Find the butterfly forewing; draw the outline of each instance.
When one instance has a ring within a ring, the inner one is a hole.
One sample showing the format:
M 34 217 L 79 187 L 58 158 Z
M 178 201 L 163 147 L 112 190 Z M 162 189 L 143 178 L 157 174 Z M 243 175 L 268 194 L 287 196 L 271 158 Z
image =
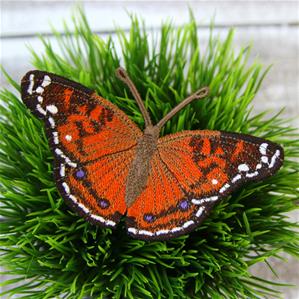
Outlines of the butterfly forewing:
M 263 179 L 273 174 L 281 167 L 283 159 L 283 149 L 278 145 L 266 140 L 248 135 L 215 131 L 186 131 L 180 133 L 169 135 L 158 140 L 158 150 L 152 162 L 151 174 L 146 188 L 133 205 L 128 211 L 128 231 L 133 236 L 144 239 L 168 239 L 172 237 L 181 235 L 191 230 L 199 224 L 206 216 L 215 203 L 235 190 L 241 185 L 249 181 Z
M 135 124 L 120 110 L 108 101 L 98 96 L 91 90 L 79 84 L 56 75 L 39 71 L 30 71 L 22 80 L 22 99 L 32 112 L 44 121 L 50 144 L 55 157 L 55 176 L 60 192 L 67 202 L 88 219 L 106 226 L 114 226 L 126 209 L 124 200 L 125 182 L 129 166 L 133 158 L 138 137 L 142 134 Z

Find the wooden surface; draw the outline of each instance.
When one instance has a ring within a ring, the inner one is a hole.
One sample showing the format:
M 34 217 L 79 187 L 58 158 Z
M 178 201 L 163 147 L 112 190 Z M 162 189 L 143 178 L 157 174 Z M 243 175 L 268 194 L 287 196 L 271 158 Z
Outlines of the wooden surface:
M 230 26 L 236 27 L 235 44 L 236 49 L 253 43 L 252 60 L 256 58 L 266 66 L 272 64 L 273 66 L 255 100 L 254 112 L 272 109 L 273 113 L 278 111 L 281 107 L 286 107 L 284 117 L 294 117 L 293 124 L 299 128 L 299 1 L 196 1 L 192 2 L 154 1 L 125 1 L 121 2 L 113 1 L 90 1 L 83 4 L 92 29 L 103 36 L 108 32 L 112 32 L 116 25 L 123 28 L 129 28 L 130 24 L 128 13 L 133 13 L 144 18 L 148 28 L 159 28 L 161 22 L 170 19 L 176 25 L 182 24 L 188 21 L 188 7 L 191 7 L 196 18 L 201 27 L 199 34 L 201 39 L 206 39 L 208 35 L 208 27 L 211 17 L 215 18 L 215 31 L 223 38 Z M 70 25 L 71 10 L 74 5 L 74 1 L 1 1 L 1 63 L 4 67 L 15 80 L 19 81 L 23 74 L 33 67 L 30 64 L 30 55 L 26 45 L 30 45 L 37 51 L 43 52 L 41 42 L 34 36 L 38 33 L 49 36 L 50 41 L 53 41 L 49 24 L 53 25 L 57 30 L 62 30 L 62 20 L 66 19 Z M 278 260 L 272 260 L 271 264 L 278 272 L 280 278 L 275 278 L 267 266 L 261 265 L 253 267 L 252 272 L 266 278 L 281 282 L 288 282 L 298 286 L 293 288 L 283 288 L 283 298 L 292 299 L 299 299 L 299 263 L 295 259 L 287 257 L 290 261 L 286 264 Z M 0 83 L 3 88 L 8 86 L 2 75 Z M 294 221 L 299 219 L 298 214 L 294 213 L 291 216 Z

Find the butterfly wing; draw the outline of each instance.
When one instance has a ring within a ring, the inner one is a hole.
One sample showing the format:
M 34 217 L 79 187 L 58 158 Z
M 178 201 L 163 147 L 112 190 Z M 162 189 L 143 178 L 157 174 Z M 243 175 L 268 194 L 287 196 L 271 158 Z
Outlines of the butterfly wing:
M 190 231 L 204 219 L 215 203 L 235 190 L 241 185 L 249 181 L 260 180 L 272 175 L 281 167 L 283 160 L 283 149 L 278 145 L 266 140 L 248 135 L 215 131 L 186 131 L 164 137 L 159 139 L 157 152 L 151 162 L 151 172 L 146 188 L 128 211 L 128 217 L 127 224 L 129 233 L 133 236 L 138 238 L 155 240 L 160 239 L 167 239 L 178 236 Z
M 30 71 L 23 77 L 21 86 L 23 102 L 28 106 L 33 113 L 44 121 L 49 142 L 55 158 L 54 174 L 59 191 L 68 204 L 90 221 L 107 226 L 113 226 L 119 221 L 120 215 L 124 213 L 126 209 L 125 200 L 125 182 L 130 164 L 134 156 L 137 140 L 142 133 L 132 121 L 120 110 L 110 102 L 98 96 L 91 90 L 79 84 L 56 75 L 40 71 Z

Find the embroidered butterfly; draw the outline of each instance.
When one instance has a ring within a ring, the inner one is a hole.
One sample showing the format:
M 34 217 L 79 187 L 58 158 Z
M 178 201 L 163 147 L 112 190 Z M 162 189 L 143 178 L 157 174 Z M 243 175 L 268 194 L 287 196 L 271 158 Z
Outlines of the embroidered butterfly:
M 214 205 L 241 185 L 249 181 L 260 180 L 272 175 L 281 167 L 283 160 L 283 149 L 278 145 L 266 140 L 248 135 L 208 130 L 185 131 L 159 138 L 159 131 L 171 117 L 195 99 L 204 98 L 208 93 L 207 87 L 201 89 L 183 101 L 154 126 L 136 88 L 124 70 L 120 67 L 116 73 L 119 78 L 128 85 L 137 102 L 145 121 L 145 128 L 143 132 L 119 109 L 109 101 L 97 95 L 91 90 L 79 84 L 59 76 L 41 71 L 29 71 L 22 80 L 22 99 L 34 114 L 44 121 L 48 138 L 55 158 L 54 174 L 58 189 L 65 200 L 70 206 L 89 221 L 107 227 L 115 227 L 122 216 L 126 214 L 126 222 L 128 233 L 135 238 L 149 240 L 166 240 L 189 232 L 202 222 Z

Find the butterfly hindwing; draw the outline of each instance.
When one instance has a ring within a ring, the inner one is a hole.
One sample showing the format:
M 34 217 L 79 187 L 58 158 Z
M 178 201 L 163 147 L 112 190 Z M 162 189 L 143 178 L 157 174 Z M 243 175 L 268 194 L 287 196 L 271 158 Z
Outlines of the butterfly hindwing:
M 32 112 L 44 121 L 48 138 L 55 158 L 54 172 L 58 188 L 65 200 L 81 214 L 89 220 L 107 226 L 113 226 L 118 222 L 120 215 L 124 213 L 126 208 L 124 200 L 125 184 L 128 168 L 133 158 L 138 137 L 142 134 L 135 124 L 120 110 L 108 101 L 98 96 L 92 91 L 82 85 L 50 73 L 39 71 L 31 71 L 26 74 L 22 80 L 22 99 Z M 115 192 L 108 192 L 109 188 Z
M 131 235 L 138 238 L 155 240 L 160 239 L 166 239 L 184 234 L 190 231 L 204 219 L 215 203 L 235 190 L 241 185 L 249 181 L 263 179 L 273 174 L 281 167 L 283 159 L 283 149 L 278 145 L 266 140 L 248 135 L 215 131 L 186 131 L 180 133 L 169 135 L 158 140 L 158 150 L 152 161 L 150 177 L 146 188 L 133 205 L 128 211 L 128 230 Z

